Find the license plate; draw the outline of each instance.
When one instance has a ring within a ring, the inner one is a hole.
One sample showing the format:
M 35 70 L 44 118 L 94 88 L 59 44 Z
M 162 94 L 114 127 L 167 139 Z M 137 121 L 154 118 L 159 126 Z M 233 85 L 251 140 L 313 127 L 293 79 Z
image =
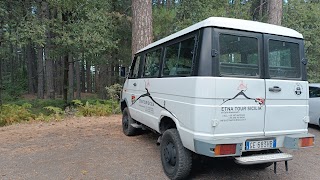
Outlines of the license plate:
M 265 149 L 275 148 L 276 146 L 276 140 L 274 139 L 271 140 L 267 140 L 251 141 L 246 141 L 246 150 Z

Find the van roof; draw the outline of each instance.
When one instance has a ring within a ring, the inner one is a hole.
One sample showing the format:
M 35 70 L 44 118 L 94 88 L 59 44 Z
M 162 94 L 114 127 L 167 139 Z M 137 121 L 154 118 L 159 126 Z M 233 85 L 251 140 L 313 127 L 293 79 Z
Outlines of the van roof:
M 253 21 L 238 19 L 219 17 L 211 17 L 195 24 L 175 33 L 168 36 L 153 43 L 152 43 L 145 47 L 139 50 L 137 53 L 139 53 L 146 50 L 166 42 L 181 36 L 199 29 L 205 27 L 220 27 L 225 28 L 242 30 L 247 31 L 263 33 L 278 35 L 290 37 L 298 38 L 302 39 L 304 37 L 300 33 L 292 29 L 280 26 L 264 23 Z

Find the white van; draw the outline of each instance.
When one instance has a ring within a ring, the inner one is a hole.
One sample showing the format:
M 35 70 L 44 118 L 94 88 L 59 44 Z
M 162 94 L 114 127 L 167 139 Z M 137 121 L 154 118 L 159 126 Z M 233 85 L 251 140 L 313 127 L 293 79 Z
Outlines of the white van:
M 148 128 L 160 135 L 161 159 L 164 171 L 170 179 L 182 179 L 189 175 L 192 164 L 192 152 L 211 157 L 233 157 L 237 163 L 247 165 L 255 165 L 263 168 L 270 166 L 274 162 L 285 161 L 287 166 L 287 161 L 292 159 L 292 155 L 280 152 L 280 148 L 297 149 L 303 147 L 314 146 L 314 136 L 308 133 L 308 83 L 306 79 L 306 66 L 307 62 L 304 56 L 303 36 L 294 30 L 279 26 L 257 22 L 228 18 L 212 17 L 198 23 L 153 43 L 138 51 L 134 57 L 129 74 L 124 84 L 122 95 L 121 107 L 123 114 L 122 122 L 124 134 L 130 136 L 135 134 L 138 128 Z

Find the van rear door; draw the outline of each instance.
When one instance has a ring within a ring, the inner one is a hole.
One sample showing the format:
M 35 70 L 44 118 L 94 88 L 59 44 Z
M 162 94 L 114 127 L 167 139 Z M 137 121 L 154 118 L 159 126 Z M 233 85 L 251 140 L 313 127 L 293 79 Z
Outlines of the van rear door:
M 262 34 L 258 33 L 252 33 L 240 31 L 224 30 L 215 28 L 215 38 L 219 40 L 214 40 L 214 47 L 218 47 L 219 54 L 218 63 L 219 68 L 217 76 L 221 76 L 215 79 L 215 96 L 218 97 L 217 102 L 216 117 L 220 122 L 214 130 L 214 135 L 218 137 L 263 136 L 264 134 L 265 109 L 264 105 L 265 93 L 265 82 L 263 78 L 263 70 L 261 67 L 263 56 L 263 43 Z
M 305 64 L 303 60 L 303 40 L 269 35 L 264 35 L 265 63 L 266 70 L 265 75 L 266 99 L 265 103 L 266 107 L 265 122 L 265 126 L 264 131 L 266 136 L 270 136 L 280 134 L 290 134 L 307 132 L 307 127 L 309 119 L 308 116 L 308 82 L 304 80 L 306 75 L 305 68 Z

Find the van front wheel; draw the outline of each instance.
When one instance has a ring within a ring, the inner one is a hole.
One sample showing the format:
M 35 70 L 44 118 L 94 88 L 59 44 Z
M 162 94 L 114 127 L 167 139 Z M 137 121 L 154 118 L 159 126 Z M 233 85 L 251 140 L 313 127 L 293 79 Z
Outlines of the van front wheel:
M 132 136 L 136 134 L 137 129 L 132 126 L 131 124 L 135 122 L 134 121 L 131 117 L 129 111 L 130 110 L 126 107 L 123 111 L 122 122 L 123 133 L 127 136 Z
M 191 151 L 190 151 L 184 147 L 182 143 L 178 132 L 177 129 L 169 129 L 164 132 L 160 146 L 161 148 L 161 159 L 164 171 L 167 176 L 171 179 L 182 179 L 186 178 L 189 174 L 191 170 L 192 164 L 192 155 Z

